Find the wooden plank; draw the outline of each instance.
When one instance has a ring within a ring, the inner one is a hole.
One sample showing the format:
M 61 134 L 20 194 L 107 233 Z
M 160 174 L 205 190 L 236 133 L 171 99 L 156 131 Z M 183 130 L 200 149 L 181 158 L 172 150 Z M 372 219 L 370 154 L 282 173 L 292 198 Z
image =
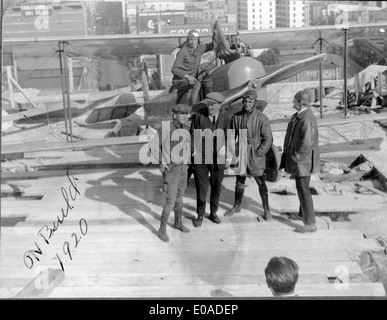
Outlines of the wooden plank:
M 365 184 L 366 183 L 358 182 L 356 183 L 355 184 L 355 185 L 366 188 L 367 189 L 383 197 L 387 197 L 387 193 L 381 191 L 375 188 Z
M 251 279 L 254 279 L 256 283 L 265 283 L 265 275 L 257 273 L 245 274 L 232 273 L 227 274 L 223 273 L 221 277 L 214 275 L 212 271 L 196 277 L 188 273 L 172 275 L 170 274 L 145 274 L 141 275 L 128 274 L 125 276 L 117 276 L 112 275 L 108 276 L 96 275 L 66 277 L 60 284 L 61 287 L 73 287 L 81 286 L 88 287 L 97 285 L 103 287 L 150 286 L 163 286 L 167 284 L 175 286 L 189 286 L 195 283 L 211 283 L 215 285 L 234 284 L 238 284 L 242 285 L 251 284 Z M 329 283 L 328 277 L 324 274 L 300 274 L 297 283 L 300 284 Z M 30 279 L 25 277 L 18 277 L 14 278 L 0 278 L 0 287 L 6 287 L 11 288 L 24 286 Z M 350 283 L 353 280 L 349 279 Z
M 152 263 L 147 267 L 134 261 L 130 261 L 125 263 L 91 264 L 73 264 L 67 260 L 63 260 L 65 270 L 66 278 L 77 276 L 81 277 L 96 276 L 113 276 L 117 277 L 136 276 L 140 277 L 157 275 L 166 276 L 166 275 L 189 274 L 195 278 L 208 273 L 209 270 L 217 270 L 213 277 L 218 277 L 223 278 L 229 274 L 249 274 L 256 273 L 263 274 L 268 262 L 258 261 L 245 263 L 242 261 L 230 263 L 223 261 L 223 265 L 219 261 L 216 265 L 210 260 L 206 260 L 200 261 L 191 266 L 191 263 L 182 263 L 183 261 L 172 263 Z M 348 271 L 349 275 L 363 275 L 362 270 L 357 262 L 349 261 L 299 261 L 299 274 L 304 274 L 308 275 L 313 274 L 325 275 L 328 277 L 337 277 L 340 273 L 337 268 L 344 266 Z M 27 270 L 25 266 L 20 265 L 11 267 L 0 267 L 2 278 L 14 278 L 32 276 L 31 270 Z M 43 264 L 48 268 L 59 268 L 59 263 L 51 260 L 51 263 Z M 217 269 L 208 269 L 212 267 Z
M 241 297 L 248 298 L 265 297 L 269 298 L 273 296 L 265 284 L 255 285 L 239 285 L 205 284 L 201 285 L 196 284 L 188 286 L 173 286 L 169 285 L 163 286 L 149 286 L 139 287 L 133 286 L 109 287 L 96 286 L 94 287 L 82 287 L 78 286 L 66 287 L 58 287 L 50 294 L 49 298 L 147 298 L 155 298 L 159 297 L 166 298 L 201 298 L 199 297 L 220 298 Z M 348 288 L 337 286 L 334 284 L 311 284 L 297 283 L 294 297 L 385 297 L 386 293 L 381 283 L 349 283 Z M 10 297 L 17 291 L 17 288 L 10 288 L 5 291 L 10 292 Z
M 362 91 L 361 87 L 360 82 L 359 74 L 357 73 L 355 74 L 354 75 L 354 84 L 356 100 L 357 103 L 359 95 Z
M 297 250 L 292 250 L 289 245 L 285 249 L 269 250 L 243 250 L 243 248 L 233 249 L 224 247 L 224 252 L 208 250 L 207 252 L 189 251 L 187 247 L 185 251 L 171 252 L 139 252 L 119 253 L 115 252 L 107 253 L 93 252 L 91 253 L 87 252 L 87 247 L 84 245 L 72 253 L 73 260 L 69 261 L 72 265 L 77 265 L 119 263 L 134 263 L 133 269 L 142 268 L 149 270 L 153 270 L 152 262 L 157 261 L 161 265 L 166 266 L 184 260 L 183 265 L 188 263 L 193 268 L 198 268 L 197 264 L 202 264 L 203 260 L 212 262 L 206 264 L 217 268 L 222 265 L 233 265 L 237 268 L 240 264 L 245 263 L 267 262 L 274 256 L 286 256 L 298 262 L 305 261 L 336 261 L 340 260 L 347 261 L 352 261 L 344 248 L 331 249 Z M 11 267 L 23 261 L 22 260 L 23 256 L 13 256 L 6 256 L 6 260 L 2 261 L 2 267 Z M 63 261 L 66 269 L 67 257 L 63 256 Z M 204 244 L 198 244 L 202 249 L 205 250 Z M 82 242 L 78 245 L 81 246 Z
M 10 101 L 11 109 L 16 109 L 15 101 L 14 96 L 14 92 L 12 83 L 11 78 L 12 80 L 12 67 L 10 66 L 6 66 L 7 77 L 9 93 L 10 97 Z M 6 120 L 3 121 L 4 116 L 3 118 L 2 116 L 2 122 L 6 122 Z
M 363 93 L 365 91 L 366 77 L 366 72 L 362 72 L 361 74 L 360 72 L 360 80 L 361 92 Z
M 261 230 L 257 229 L 255 233 L 259 233 L 258 235 L 253 232 L 247 232 L 246 229 L 237 229 L 226 234 L 228 231 L 214 229 L 211 225 L 211 228 L 202 229 L 206 232 L 212 231 L 214 235 L 207 235 L 202 232 L 192 230 L 189 234 L 183 234 L 179 231 L 175 229 L 168 230 L 169 236 L 173 242 L 185 241 L 187 246 L 193 246 L 195 242 L 199 242 L 201 246 L 208 242 L 212 242 L 220 248 L 231 249 L 235 247 L 242 247 L 247 241 L 259 241 L 266 238 L 285 240 L 306 239 L 318 239 L 323 240 L 329 237 L 338 241 L 346 239 L 359 240 L 363 238 L 362 232 L 352 232 L 355 230 L 319 230 L 315 233 L 311 234 L 299 234 L 294 232 L 294 227 L 289 227 L 289 229 L 281 229 L 277 231 L 273 229 L 269 230 Z M 137 247 L 141 248 L 148 245 L 163 244 L 156 234 L 158 226 L 151 231 L 145 225 L 142 231 L 132 232 L 130 237 L 124 233 L 103 235 L 103 237 L 99 234 L 89 234 L 81 238 L 86 242 L 95 246 L 105 243 L 117 243 L 131 245 L 138 243 Z M 11 246 L 16 241 L 26 244 L 25 251 L 37 241 L 44 244 L 43 240 L 35 234 L 42 228 L 38 227 L 34 233 L 30 235 L 14 237 L 2 237 L 2 244 L 4 247 Z M 63 243 L 65 241 L 74 241 L 70 233 L 55 233 L 50 243 Z M 72 231 L 79 234 L 77 225 Z M 244 231 L 247 233 L 242 236 L 238 233 Z M 135 237 L 139 237 L 143 240 L 140 243 Z
M 195 297 L 272 297 L 271 291 L 263 284 L 261 285 L 248 285 L 244 286 L 232 285 L 226 285 L 218 287 L 211 285 L 193 285 L 188 287 L 172 286 L 156 287 L 152 286 L 144 287 L 120 287 L 116 288 L 96 287 L 92 288 L 76 287 L 65 288 L 61 287 L 56 288 L 50 296 L 52 298 L 81 297 L 92 297 L 96 298 L 113 297 L 125 297 L 129 298 L 140 297 L 164 297 L 173 298 L 186 297 L 186 298 Z M 346 290 L 342 290 L 338 289 L 332 284 L 304 285 L 301 284 L 296 286 L 296 295 L 300 296 L 368 296 L 385 297 L 386 295 L 382 283 L 376 283 L 374 284 L 350 284 Z
M 2 146 L 2 154 L 4 155 L 12 153 L 21 152 L 36 152 L 41 151 L 64 150 L 82 150 L 90 148 L 102 147 L 118 145 L 123 144 L 128 144 L 128 145 L 141 143 L 145 143 L 150 140 L 152 136 L 146 135 L 141 135 L 139 136 L 134 136 L 118 137 L 99 139 L 93 139 L 77 141 L 71 143 L 65 142 L 39 141 L 39 143 L 35 144 L 31 142 L 5 145 Z
M 346 195 L 334 196 L 316 195 L 312 195 L 315 212 L 356 212 L 369 209 L 382 209 L 386 207 L 385 199 L 379 195 Z M 297 196 L 293 195 L 273 195 L 270 196 L 271 202 L 271 208 L 279 212 L 299 212 L 299 200 Z
M 349 118 L 334 118 L 316 119 L 319 127 L 332 126 L 342 125 L 352 123 L 359 123 L 359 121 L 363 122 L 367 121 L 371 121 L 387 119 L 387 113 L 382 113 L 378 114 L 374 114 L 357 116 L 353 116 Z M 286 130 L 287 126 L 287 123 L 282 123 L 280 124 L 271 124 L 272 132 L 282 131 Z
M 377 85 L 377 90 L 376 90 L 379 96 L 382 95 L 382 86 L 383 76 L 381 71 L 378 72 Z
M 362 251 L 379 251 L 380 248 L 373 239 L 337 239 L 328 237 L 323 241 L 320 239 L 308 239 L 308 245 L 305 244 L 305 239 L 300 239 L 294 238 L 289 244 L 289 239 L 277 239 L 274 241 L 271 239 L 261 239 L 258 247 L 255 243 L 246 241 L 237 245 L 231 246 L 227 245 L 211 248 L 211 251 L 218 253 L 218 251 L 237 249 L 244 251 L 254 250 L 259 251 L 265 251 L 271 248 L 274 250 L 280 250 L 289 248 L 293 250 L 347 250 L 352 247 L 361 248 Z M 202 250 L 202 245 L 193 246 L 193 241 L 185 241 L 183 244 L 177 241 L 173 241 L 167 245 L 163 245 L 163 243 L 155 243 L 151 245 L 146 240 L 143 245 L 140 240 L 136 242 L 128 240 L 119 244 L 112 242 L 101 242 L 97 243 L 89 242 L 87 246 L 82 252 L 99 254 L 106 253 L 126 253 L 128 254 L 141 252 L 144 253 L 160 252 L 169 253 L 171 252 L 178 253 L 193 251 L 191 252 L 197 252 Z M 34 244 L 20 241 L 2 247 L 1 256 L 4 260 L 12 256 L 23 256 L 24 252 Z M 36 240 L 43 249 L 48 249 L 41 241 Z M 175 235 L 175 232 L 169 232 L 170 236 Z M 50 248 L 48 252 L 55 251 Z M 187 240 L 181 237 L 180 240 Z

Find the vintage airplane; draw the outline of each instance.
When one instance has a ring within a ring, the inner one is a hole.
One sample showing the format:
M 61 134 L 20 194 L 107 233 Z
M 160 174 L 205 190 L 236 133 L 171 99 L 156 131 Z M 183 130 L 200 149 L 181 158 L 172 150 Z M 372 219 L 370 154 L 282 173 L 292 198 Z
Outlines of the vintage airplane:
M 66 36 L 27 38 L 3 38 L 3 44 L 2 53 L 3 57 L 7 55 L 13 58 L 39 56 L 47 57 L 57 54 L 59 44 L 66 44 L 66 52 L 74 56 L 97 57 L 137 56 L 150 54 L 167 55 L 181 46 L 186 39 L 186 35 L 176 34 L 130 35 Z M 311 64 L 323 60 L 323 54 L 286 67 L 271 75 L 266 75 L 263 66 L 255 59 L 242 56 L 238 59 L 227 59 L 227 63 L 223 65 L 216 64 L 202 79 L 210 91 L 214 90 L 223 92 L 228 95 L 227 103 L 235 99 L 238 94 L 238 86 L 243 85 L 248 81 L 256 79 L 254 86 L 257 91 L 261 87 L 290 77 L 306 68 Z M 237 36 L 240 41 L 255 49 L 306 46 L 313 46 L 319 34 L 333 46 L 343 46 L 343 34 L 338 26 L 319 26 L 318 27 L 277 29 L 246 31 L 239 31 Z M 146 120 L 151 123 L 156 119 L 163 119 L 170 116 L 170 112 L 161 108 L 159 102 L 169 104 L 174 100 L 175 92 L 171 92 L 170 97 L 167 91 L 145 105 Z M 375 23 L 371 24 L 357 24 L 350 27 L 350 39 L 357 39 L 368 38 L 381 35 L 381 30 L 386 27 L 384 23 Z M 219 55 L 219 46 L 223 47 L 223 54 L 231 56 L 225 36 L 232 36 L 236 40 L 235 33 L 229 32 L 223 33 L 220 23 L 214 23 L 214 33 L 201 35 L 201 41 L 207 43 L 214 39 L 214 34 L 216 35 L 217 49 Z M 234 70 L 238 70 L 237 75 Z
M 215 64 L 209 65 L 208 60 L 203 65 L 204 73 L 202 80 L 207 90 L 201 94 L 203 100 L 206 93 L 213 91 L 221 92 L 226 98 L 224 106 L 232 105 L 235 112 L 241 107 L 241 95 L 251 88 L 257 91 L 269 84 L 284 80 L 304 70 L 313 63 L 320 62 L 326 58 L 326 52 L 284 67 L 271 74 L 266 74 L 263 65 L 256 59 L 233 52 L 230 48 L 231 43 L 226 40 L 227 35 L 233 35 L 235 40 L 235 34 L 228 33 L 224 34 L 220 24 L 215 22 L 213 34 L 203 34 L 200 41 L 207 42 L 211 39 L 217 44 L 213 53 Z M 12 53 L 14 57 L 30 55 L 52 54 L 56 52 L 59 43 L 65 43 L 69 44 L 67 51 L 74 55 L 96 57 L 154 54 L 169 54 L 185 42 L 186 36 L 171 34 L 161 34 L 159 35 L 120 35 L 77 37 L 67 37 L 24 39 L 3 39 L 3 53 Z M 294 47 L 314 44 L 319 33 L 332 45 L 343 45 L 342 31 L 335 26 L 321 26 L 323 27 L 244 31 L 239 32 L 238 37 L 242 42 L 254 48 Z M 177 91 L 172 88 L 165 91 L 156 97 L 144 103 L 145 119 L 145 124 L 157 128 L 162 120 L 171 119 L 171 107 L 176 103 Z M 381 23 L 351 26 L 350 37 L 358 39 L 364 37 L 377 36 L 385 25 Z M 199 112 L 203 107 L 203 103 L 200 102 L 193 106 L 193 110 Z M 128 143 L 127 139 L 122 139 L 123 144 Z M 28 44 L 28 51 L 24 48 Z M 73 146 L 78 143 L 74 141 Z

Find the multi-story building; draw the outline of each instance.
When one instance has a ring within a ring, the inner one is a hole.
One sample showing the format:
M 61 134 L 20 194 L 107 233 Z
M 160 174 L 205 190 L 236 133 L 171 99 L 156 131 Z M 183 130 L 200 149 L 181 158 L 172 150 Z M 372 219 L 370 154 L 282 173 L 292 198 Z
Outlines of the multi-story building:
M 205 9 L 197 7 L 198 6 L 192 5 L 187 5 L 186 8 L 187 12 L 187 16 L 191 19 L 191 22 L 196 20 L 197 22 L 204 21 L 214 21 L 218 19 L 223 17 L 225 14 L 224 9 L 220 8 L 212 8 L 210 7 Z
M 238 28 L 241 30 L 255 30 L 279 28 L 284 28 L 303 27 L 308 25 L 308 1 L 297 0 L 293 1 L 287 0 L 237 0 L 237 18 Z
M 285 28 L 302 27 L 306 26 L 308 18 L 308 14 L 307 10 L 308 8 L 307 1 L 295 0 L 296 1 L 284 0 L 276 0 L 276 28 Z
M 238 29 L 243 30 L 252 30 L 271 29 L 276 27 L 276 2 L 268 0 L 264 1 L 252 0 L 238 0 L 237 13 L 237 17 Z
M 53 36 L 87 35 L 87 26 L 85 12 L 85 6 L 80 2 L 68 4 L 64 3 L 54 3 L 50 1 L 34 2 L 32 1 L 26 2 L 10 7 L 3 17 L 3 38 L 17 38 Z

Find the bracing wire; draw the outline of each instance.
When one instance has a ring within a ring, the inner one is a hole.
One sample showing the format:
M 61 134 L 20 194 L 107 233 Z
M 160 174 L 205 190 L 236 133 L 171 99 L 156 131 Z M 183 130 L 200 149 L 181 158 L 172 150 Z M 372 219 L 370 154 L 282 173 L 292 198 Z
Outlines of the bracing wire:
M 18 84 L 22 87 L 25 83 L 25 82 L 29 80 L 29 77 L 43 65 L 50 59 L 55 55 L 56 55 L 56 52 L 53 53 L 53 54 L 49 56 L 37 66 L 33 69 L 26 75 L 26 79 L 22 82 Z
M 92 70 L 88 67 L 80 62 L 79 59 L 74 59 L 73 56 L 72 57 L 70 53 L 69 55 L 67 51 L 66 54 L 66 55 L 71 58 L 75 60 L 77 60 L 77 62 L 86 68 L 86 69 L 95 74 L 95 71 Z M 104 118 L 103 117 L 111 112 L 111 110 L 113 110 L 115 106 L 113 105 L 109 107 L 98 117 Z M 81 138 L 91 129 L 89 128 L 85 128 L 85 129 L 79 132 L 78 137 Z M 116 89 L 119 91 L 123 93 L 126 93 L 120 89 Z

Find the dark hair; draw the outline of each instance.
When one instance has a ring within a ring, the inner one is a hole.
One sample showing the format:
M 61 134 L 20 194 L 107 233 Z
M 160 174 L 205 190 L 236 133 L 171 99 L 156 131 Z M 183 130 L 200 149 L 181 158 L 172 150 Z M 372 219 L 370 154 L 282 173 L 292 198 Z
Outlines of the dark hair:
M 290 259 L 285 257 L 273 257 L 269 262 L 265 270 L 266 281 L 268 285 L 273 291 L 276 294 L 288 294 L 293 292 L 295 288 L 296 283 L 298 279 L 298 267 L 297 263 Z

